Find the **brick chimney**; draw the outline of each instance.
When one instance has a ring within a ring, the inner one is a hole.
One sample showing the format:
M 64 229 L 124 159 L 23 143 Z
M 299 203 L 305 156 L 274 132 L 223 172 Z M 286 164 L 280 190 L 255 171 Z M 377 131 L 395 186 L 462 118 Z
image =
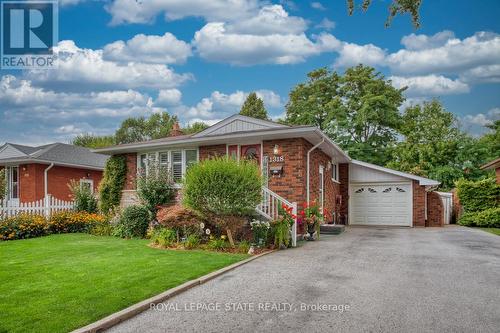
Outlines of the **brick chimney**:
M 178 136 L 183 134 L 178 122 L 176 121 L 173 125 L 170 133 L 170 137 Z

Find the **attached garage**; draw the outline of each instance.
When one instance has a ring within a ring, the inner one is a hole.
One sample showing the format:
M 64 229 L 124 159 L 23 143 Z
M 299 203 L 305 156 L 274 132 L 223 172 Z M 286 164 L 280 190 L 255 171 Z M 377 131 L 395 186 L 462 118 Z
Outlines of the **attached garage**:
M 351 225 L 381 225 L 404 226 L 412 226 L 412 199 L 411 182 L 405 183 L 385 183 L 381 184 L 373 183 L 368 183 L 352 185 L 351 203 L 352 207 L 351 216 Z
M 364 162 L 353 160 L 349 167 L 349 225 L 403 226 L 410 227 L 414 225 L 414 211 L 426 215 L 426 190 L 439 184 L 435 181 Z M 413 181 L 418 184 L 416 193 L 414 193 Z M 422 216 L 425 222 L 426 217 Z

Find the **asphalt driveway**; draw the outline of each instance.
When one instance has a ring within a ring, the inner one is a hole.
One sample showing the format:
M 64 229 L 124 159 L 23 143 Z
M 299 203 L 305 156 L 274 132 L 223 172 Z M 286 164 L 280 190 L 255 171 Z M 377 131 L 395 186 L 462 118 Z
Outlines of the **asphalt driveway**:
M 452 226 L 444 228 L 349 228 L 344 234 L 337 236 L 323 236 L 320 241 L 307 243 L 299 248 L 275 253 L 258 259 L 205 284 L 190 290 L 111 329 L 112 332 L 364 332 L 498 332 L 500 327 L 500 237 L 481 231 Z

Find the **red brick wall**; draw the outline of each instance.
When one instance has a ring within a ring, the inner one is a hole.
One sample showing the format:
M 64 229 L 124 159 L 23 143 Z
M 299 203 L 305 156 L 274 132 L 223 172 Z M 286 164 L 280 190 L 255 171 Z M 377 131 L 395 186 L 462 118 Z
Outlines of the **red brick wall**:
M 427 192 L 427 219 L 426 226 L 433 227 L 442 227 L 444 224 L 444 209 L 443 204 L 441 198 L 438 193 L 434 192 Z
M 496 180 L 497 184 L 500 184 L 500 167 L 495 169 L 496 175 Z
M 127 170 L 126 179 L 124 187 L 124 190 L 135 190 L 136 188 L 137 166 L 137 154 L 135 153 L 129 153 L 129 154 L 122 155 L 126 157 Z
M 269 189 L 291 202 L 297 202 L 300 206 L 305 200 L 305 163 L 304 157 L 305 155 L 305 140 L 298 138 L 297 139 L 273 140 L 263 142 L 263 156 L 268 156 L 270 160 L 274 155 L 273 150 L 276 143 L 279 147 L 279 156 L 284 156 L 284 162 L 270 162 L 268 167 L 279 166 L 283 166 L 283 173 L 280 177 L 269 175 Z
M 339 223 L 345 223 L 346 219 L 348 222 L 348 214 L 349 192 L 349 163 L 343 163 L 339 165 L 339 173 L 340 189 L 340 193 L 342 196 L 342 203 L 339 211 L 340 215 L 339 219 L 340 219 Z
M 416 180 L 413 180 L 413 227 L 418 226 L 425 227 L 425 198 L 426 194 L 424 186 L 420 186 Z
M 222 145 L 203 146 L 199 147 L 199 159 L 201 160 L 213 157 L 225 156 L 226 154 L 226 145 L 224 144 Z
M 61 200 L 71 200 L 71 192 L 68 185 L 72 180 L 78 181 L 81 179 L 92 179 L 94 182 L 94 191 L 97 192 L 99 184 L 102 178 L 102 171 L 90 170 L 59 166 L 55 166 L 48 171 L 48 193 L 54 197 Z M 48 165 L 38 164 L 19 165 L 19 177 L 20 175 L 19 193 L 21 202 L 30 202 L 43 199 L 44 195 L 44 172 Z

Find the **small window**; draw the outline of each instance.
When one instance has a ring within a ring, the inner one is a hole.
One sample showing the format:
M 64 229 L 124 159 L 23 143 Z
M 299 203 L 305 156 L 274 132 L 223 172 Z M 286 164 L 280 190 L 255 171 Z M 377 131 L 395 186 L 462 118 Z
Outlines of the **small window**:
M 175 182 L 180 182 L 182 178 L 182 151 L 172 151 L 172 166 L 173 178 Z
M 332 165 L 332 178 L 333 180 L 338 181 L 338 163 L 337 165 L 336 163 Z
M 80 188 L 85 189 L 85 188 L 89 189 L 91 193 L 95 193 L 94 192 L 93 180 L 89 179 L 80 179 Z
M 185 150 L 185 160 L 186 170 L 188 170 L 190 166 L 196 163 L 197 163 L 198 158 L 197 154 L 197 150 Z

